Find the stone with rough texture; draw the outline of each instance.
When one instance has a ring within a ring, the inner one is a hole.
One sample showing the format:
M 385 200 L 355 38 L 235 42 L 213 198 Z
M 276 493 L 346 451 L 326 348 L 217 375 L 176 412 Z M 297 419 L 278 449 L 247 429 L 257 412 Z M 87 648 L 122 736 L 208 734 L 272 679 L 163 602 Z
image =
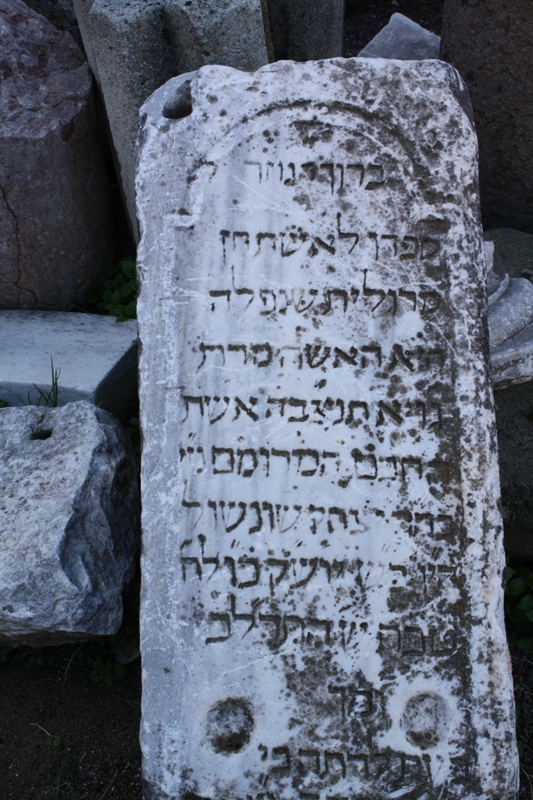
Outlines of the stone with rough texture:
M 485 231 L 485 246 L 492 248 L 488 268 L 487 283 L 489 310 L 489 326 L 491 346 L 491 369 L 493 385 L 498 388 L 529 381 L 533 378 L 533 288 L 531 282 L 533 275 L 533 235 L 505 229 Z
M 533 321 L 533 284 L 525 278 L 510 279 L 507 290 L 495 302 L 490 304 L 489 313 L 489 341 L 491 348 L 495 348 L 513 337 Z
M 491 372 L 495 393 L 496 415 L 505 549 L 507 553 L 518 558 L 533 559 L 533 434 L 533 326 L 528 319 L 527 305 L 516 334 L 491 347 Z M 489 331 L 496 324 L 492 314 L 495 309 L 503 322 L 502 329 L 509 328 L 520 315 L 516 313 L 515 303 L 509 302 L 514 280 L 523 281 L 522 274 L 533 275 L 533 235 L 502 229 L 485 232 L 485 252 L 488 276 Z M 529 316 L 533 315 L 531 304 Z
M 139 254 L 140 397 L 143 438 L 143 587 L 141 641 L 144 672 L 142 738 L 145 798 L 388 798 L 512 798 L 518 786 L 512 687 L 503 618 L 503 554 L 493 406 L 488 364 L 485 261 L 478 209 L 475 132 L 467 114 L 466 90 L 453 68 L 438 61 L 338 60 L 305 63 L 279 62 L 251 75 L 216 66 L 165 84 L 143 107 L 137 189 L 141 239 Z
M 105 276 L 112 260 L 111 220 L 106 173 L 99 149 L 90 72 L 81 52 L 69 34 L 57 31 L 45 18 L 29 9 L 21 0 L 0 0 L 0 308 L 70 309 L 75 305 L 83 305 Z
M 523 277 L 524 272 L 533 275 L 533 235 L 516 230 L 504 228 L 485 231 L 484 236 L 486 242 L 492 242 L 494 246 L 494 270 L 498 273 L 503 274 L 507 273 L 513 277 Z
M 358 55 L 358 57 L 395 59 L 406 60 L 439 59 L 440 37 L 428 31 L 400 13 L 395 13 L 391 17 L 389 22 Z
M 122 621 L 121 592 L 133 576 L 139 533 L 139 503 L 136 460 L 128 440 L 118 422 L 108 413 L 85 402 L 76 402 L 59 409 L 29 407 L 0 410 L 0 596 L 0 639 L 3 643 L 40 645 L 53 644 L 117 633 Z
M 79 46 L 83 47 L 75 12 L 73 4 L 73 0 L 26 0 L 26 4 L 35 11 L 47 18 L 54 26 L 60 30 L 64 30 L 69 32 Z
M 344 15 L 344 0 L 267 0 L 270 29 L 275 60 L 290 60 L 303 61 L 334 57 L 342 55 Z
M 263 14 L 265 0 L 135 0 L 73 0 L 88 59 L 102 93 L 114 145 L 119 176 L 134 237 L 139 239 L 135 205 L 135 170 L 139 109 L 148 96 L 172 76 L 190 71 L 210 63 L 226 64 L 250 72 L 268 62 L 268 45 Z
M 484 224 L 493 227 L 500 226 L 516 228 L 533 233 L 533 161 L 531 157 L 531 142 L 533 138 L 533 3 L 529 0 L 445 0 L 443 10 L 441 57 L 454 65 L 460 72 L 469 88 L 479 142 L 480 160 L 480 191 Z
M 39 403 L 52 389 L 52 363 L 54 371 L 58 370 L 57 405 L 63 405 L 78 400 L 86 400 L 102 407 L 124 422 L 128 419 L 137 401 L 137 321 L 116 322 L 114 318 L 100 315 L 50 312 L 0 311 L 0 399 L 14 406 Z
M 495 391 L 495 397 L 503 515 L 506 551 L 509 555 L 533 561 L 533 382 L 529 382 L 511 386 Z

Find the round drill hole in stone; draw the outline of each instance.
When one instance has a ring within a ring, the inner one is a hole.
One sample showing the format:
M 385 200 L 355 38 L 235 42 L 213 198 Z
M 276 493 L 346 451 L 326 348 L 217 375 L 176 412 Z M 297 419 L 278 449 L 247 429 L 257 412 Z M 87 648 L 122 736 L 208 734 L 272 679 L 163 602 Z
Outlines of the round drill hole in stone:
M 249 742 L 254 723 L 250 705 L 246 700 L 229 698 L 216 704 L 209 711 L 207 717 L 207 737 L 216 752 L 228 755 L 240 752 Z
M 441 696 L 425 693 L 412 697 L 407 703 L 400 722 L 401 727 L 409 743 L 423 750 L 429 749 L 438 745 L 445 736 L 449 726 L 450 718 L 450 711 L 447 703 Z

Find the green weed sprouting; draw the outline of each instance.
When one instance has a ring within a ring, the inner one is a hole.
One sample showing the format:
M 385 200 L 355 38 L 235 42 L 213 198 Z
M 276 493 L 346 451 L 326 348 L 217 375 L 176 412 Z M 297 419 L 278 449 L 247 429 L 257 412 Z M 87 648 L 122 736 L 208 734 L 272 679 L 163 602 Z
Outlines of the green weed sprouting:
M 54 368 L 53 357 L 50 358 L 51 366 L 51 386 L 50 390 L 42 389 L 34 383 L 33 386 L 38 394 L 38 398 L 36 402 L 32 400 L 30 389 L 25 400 L 11 392 L 10 393 L 18 402 L 24 406 L 32 406 L 58 407 L 59 393 L 59 377 L 61 372 L 61 368 Z M 9 402 L 0 399 L 0 409 L 9 407 Z
M 137 284 L 136 279 L 136 268 L 134 259 L 130 257 L 120 260 L 113 270 L 109 280 L 105 282 L 100 294 L 92 296 L 89 300 L 90 305 L 95 309 L 116 317 L 118 322 L 134 319 L 136 315 Z
M 522 650 L 528 652 L 533 650 L 533 573 L 530 567 L 522 564 L 511 567 L 508 560 L 505 572 L 505 613 L 508 620 L 519 627 L 525 635 L 517 641 L 517 647 Z
M 31 393 L 28 391 L 28 400 L 27 405 L 33 405 L 51 407 L 55 408 L 58 407 L 58 394 L 59 388 L 58 381 L 61 370 L 60 368 L 54 368 L 53 358 L 51 356 L 51 378 L 52 382 L 51 389 L 48 391 L 43 390 L 35 384 L 32 385 L 38 393 L 39 397 L 37 403 L 33 403 L 31 400 Z
M 129 438 L 136 456 L 139 458 L 141 457 L 141 445 L 140 422 L 139 417 L 133 416 L 124 424 L 124 429 L 126 434 Z

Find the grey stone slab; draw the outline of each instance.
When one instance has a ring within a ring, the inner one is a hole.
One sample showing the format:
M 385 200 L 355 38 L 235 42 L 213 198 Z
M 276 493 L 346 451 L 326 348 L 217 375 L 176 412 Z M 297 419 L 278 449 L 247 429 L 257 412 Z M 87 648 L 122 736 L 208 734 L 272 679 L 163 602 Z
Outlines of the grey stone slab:
M 484 233 L 486 251 L 490 247 L 487 281 L 489 312 L 489 327 L 491 343 L 491 366 L 492 378 L 495 389 L 530 381 L 533 377 L 533 287 L 530 280 L 533 275 L 533 235 L 510 229 L 494 229 Z
M 509 385 L 523 383 L 529 381 L 533 378 L 533 324 L 528 324 L 512 337 L 504 341 L 496 347 L 492 347 L 490 352 L 492 381 L 495 388 L 502 388 Z M 514 310 L 511 305 L 510 314 Z
M 531 379 L 518 385 L 510 385 L 495 391 L 495 397 L 503 515 L 505 548 L 508 554 L 517 558 L 533 560 L 533 383 Z
M 137 322 L 131 321 L 117 323 L 113 317 L 88 314 L 51 312 L 0 311 L 0 398 L 12 405 L 38 404 L 52 388 L 52 361 L 54 370 L 59 370 L 58 385 L 58 405 L 64 405 L 76 400 L 86 400 L 105 408 L 124 422 L 129 416 L 137 398 Z
M 139 109 L 148 96 L 170 78 L 211 63 L 225 64 L 242 70 L 253 71 L 268 61 L 268 26 L 265 28 L 263 0 L 131 0 L 126 4 L 121 0 L 73 0 L 89 62 L 102 92 L 116 155 L 118 172 L 134 236 L 138 240 L 138 229 L 135 206 L 135 181 L 136 141 L 139 125 Z
M 531 142 L 533 138 L 533 49 L 530 44 L 533 27 L 533 4 L 528 0 L 484 0 L 480 2 L 464 2 L 460 0 L 445 0 L 443 5 L 441 58 L 455 65 L 468 85 L 479 143 L 481 207 L 485 226 L 516 228 L 533 234 L 533 163 L 531 157 Z
M 302 61 L 341 56 L 343 46 L 344 0 L 267 0 L 269 23 L 275 60 L 291 60 Z
M 489 319 L 489 340 L 491 348 L 495 348 L 521 331 L 533 320 L 533 284 L 525 278 L 515 278 L 510 280 L 507 290 L 490 306 Z
M 32 308 L 70 311 L 75 305 L 82 306 L 104 279 L 112 259 L 112 220 L 107 177 L 99 143 L 90 70 L 79 48 L 68 33 L 61 32 L 19 0 L 0 0 L 0 308 Z
M 338 60 L 302 64 L 282 62 L 248 74 L 221 67 L 204 67 L 195 75 L 168 82 L 144 106 L 136 192 L 142 236 L 139 251 L 140 398 L 143 439 L 143 574 L 141 640 L 144 673 L 142 739 L 145 798 L 222 798 L 445 797 L 449 800 L 513 797 L 517 786 L 514 704 L 503 617 L 502 571 L 504 566 L 493 404 L 488 365 L 485 257 L 478 215 L 476 136 L 464 108 L 465 88 L 454 69 L 438 61 Z
M 391 17 L 389 22 L 365 47 L 358 55 L 358 57 L 408 60 L 439 59 L 440 37 L 432 33 L 400 13 L 395 13 Z
M 494 246 L 494 270 L 498 273 L 503 274 L 507 273 L 513 277 L 523 277 L 524 272 L 533 276 L 533 235 L 509 228 L 492 229 L 484 232 L 485 242 L 492 242 Z
M 34 10 L 45 17 L 58 29 L 68 31 L 75 40 L 79 47 L 83 47 L 72 0 L 30 0 L 25 3 Z
M 0 410 L 0 613 L 0 642 L 11 644 L 54 644 L 116 633 L 122 622 L 122 591 L 133 576 L 139 537 L 140 517 L 137 466 L 130 443 L 119 424 L 110 414 L 85 402 L 76 402 L 61 408 L 9 408 Z

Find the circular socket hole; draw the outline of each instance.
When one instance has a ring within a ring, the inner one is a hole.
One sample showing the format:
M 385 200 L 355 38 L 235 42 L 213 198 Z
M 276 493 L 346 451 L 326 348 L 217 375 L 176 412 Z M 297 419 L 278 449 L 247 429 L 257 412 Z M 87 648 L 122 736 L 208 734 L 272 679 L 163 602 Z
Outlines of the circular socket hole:
M 250 704 L 246 700 L 230 698 L 215 704 L 209 711 L 207 715 L 207 737 L 215 752 L 227 755 L 238 753 L 248 744 L 254 726 L 254 722 Z

